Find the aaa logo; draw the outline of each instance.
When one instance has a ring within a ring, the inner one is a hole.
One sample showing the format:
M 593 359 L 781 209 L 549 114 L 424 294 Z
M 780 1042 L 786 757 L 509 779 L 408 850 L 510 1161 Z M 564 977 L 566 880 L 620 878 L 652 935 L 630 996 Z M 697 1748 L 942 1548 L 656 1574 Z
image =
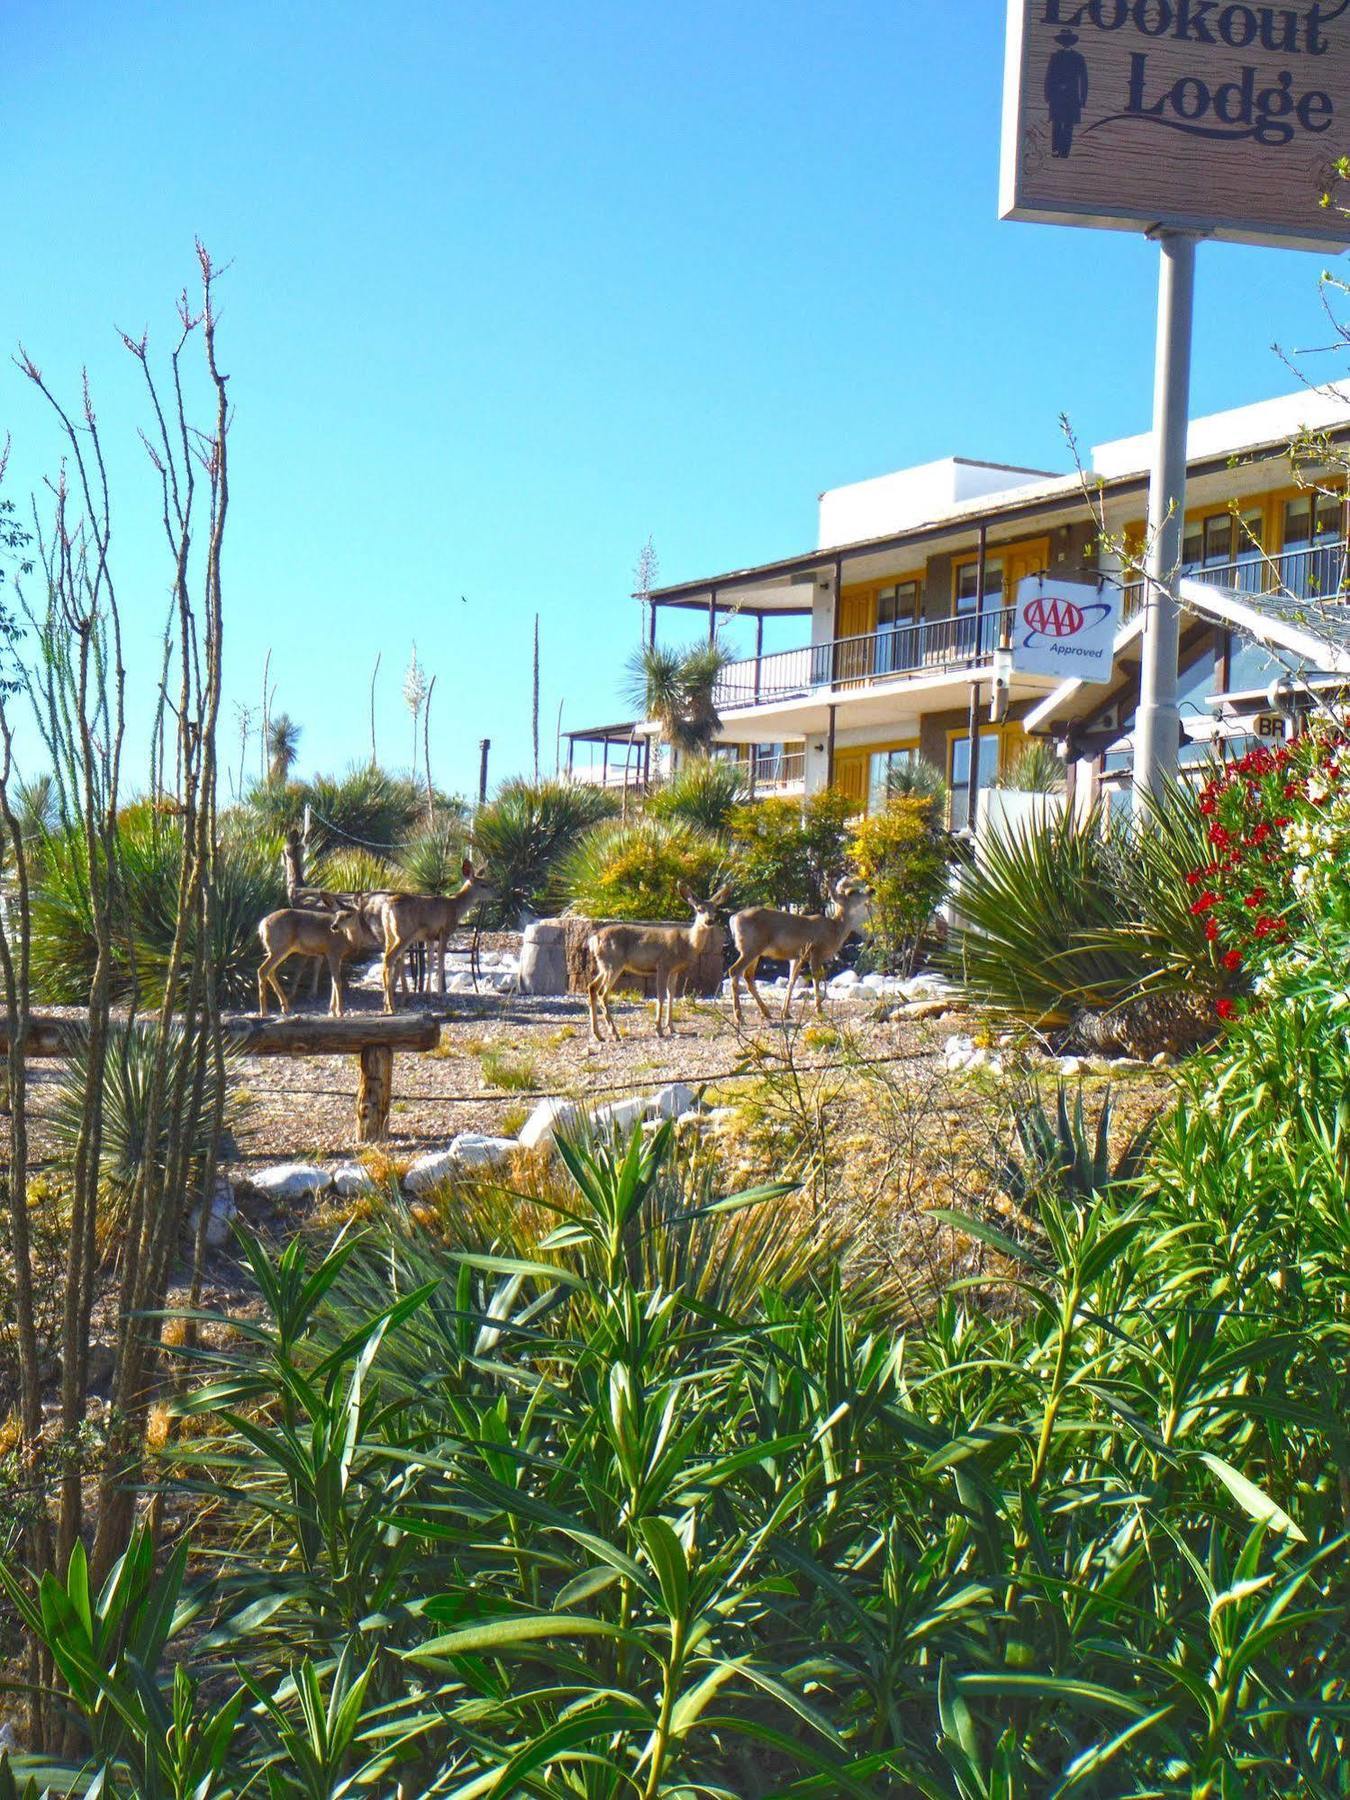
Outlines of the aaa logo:
M 1083 630 L 1085 625 L 1098 623 L 1110 610 L 1104 603 L 1084 608 L 1068 600 L 1036 598 L 1022 609 L 1023 622 L 1027 630 L 1027 645 L 1038 639 L 1058 640 L 1075 636 Z

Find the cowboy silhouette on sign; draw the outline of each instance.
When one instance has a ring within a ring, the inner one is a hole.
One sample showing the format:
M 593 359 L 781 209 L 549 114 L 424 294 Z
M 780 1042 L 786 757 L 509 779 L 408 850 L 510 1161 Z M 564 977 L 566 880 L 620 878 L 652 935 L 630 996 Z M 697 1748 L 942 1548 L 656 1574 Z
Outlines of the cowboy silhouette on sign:
M 1061 47 L 1051 55 L 1046 71 L 1044 92 L 1052 124 L 1052 156 L 1062 159 L 1069 157 L 1075 126 L 1081 122 L 1089 88 L 1088 65 L 1083 55 L 1074 48 L 1078 41 L 1077 34 L 1067 29 L 1056 36 L 1055 42 Z

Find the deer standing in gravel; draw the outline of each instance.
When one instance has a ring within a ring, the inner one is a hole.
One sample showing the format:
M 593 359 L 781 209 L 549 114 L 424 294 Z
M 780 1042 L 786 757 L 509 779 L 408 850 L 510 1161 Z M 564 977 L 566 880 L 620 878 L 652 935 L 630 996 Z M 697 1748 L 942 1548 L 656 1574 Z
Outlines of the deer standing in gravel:
M 742 977 L 762 1016 L 767 1020 L 771 1017 L 753 979 L 759 962 L 765 955 L 790 962 L 790 971 L 781 1017 L 788 1017 L 794 986 L 804 966 L 809 966 L 813 982 L 816 1014 L 822 1014 L 822 983 L 826 965 L 864 921 L 870 908 L 872 890 L 855 878 L 843 877 L 829 885 L 829 902 L 823 914 L 796 914 L 768 907 L 750 907 L 733 915 L 729 924 L 737 955 L 729 970 L 736 1023 L 743 1023 L 739 986 Z
M 681 885 L 679 892 L 696 914 L 690 926 L 654 924 L 615 924 L 599 927 L 586 942 L 597 971 L 588 988 L 592 1040 L 602 1043 L 597 1000 L 602 1006 L 614 1040 L 621 1038 L 609 1006 L 609 994 L 624 973 L 654 977 L 657 1037 L 663 1036 L 663 1007 L 667 1034 L 674 1036 L 672 986 L 674 977 L 703 955 L 722 948 L 726 931 L 717 916 L 730 891 L 724 886 L 706 902 L 698 900 L 689 888 Z
M 463 886 L 449 897 L 402 894 L 387 895 L 381 899 L 380 916 L 384 945 L 382 976 L 385 996 L 385 1010 L 391 1013 L 395 1010 L 393 994 L 395 975 L 407 950 L 416 943 L 425 943 L 436 952 L 438 968 L 438 994 L 445 996 L 445 947 L 448 939 L 472 908 L 495 895 L 495 888 L 465 859 L 462 864 Z
M 268 1013 L 268 988 L 277 995 L 283 1013 L 290 1013 L 290 1002 L 276 974 L 290 957 L 297 956 L 327 962 L 332 988 L 329 1010 L 333 1016 L 342 1016 L 341 965 L 345 959 L 365 947 L 366 939 L 360 915 L 353 909 L 326 911 L 286 908 L 271 913 L 259 923 L 258 932 L 265 955 L 258 974 L 259 1012 Z

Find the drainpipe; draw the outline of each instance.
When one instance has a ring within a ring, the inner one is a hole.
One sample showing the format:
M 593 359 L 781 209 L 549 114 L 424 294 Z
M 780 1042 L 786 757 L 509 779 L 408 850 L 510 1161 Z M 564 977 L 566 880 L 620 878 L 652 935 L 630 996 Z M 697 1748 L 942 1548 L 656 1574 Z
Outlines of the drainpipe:
M 977 676 L 971 683 L 969 723 L 968 817 L 967 826 L 973 832 L 976 822 L 978 805 L 980 746 L 980 686 Z M 982 522 L 979 531 L 977 562 L 977 600 L 975 630 L 975 649 L 977 662 L 982 645 L 982 627 L 987 566 L 987 525 Z
M 716 587 L 710 589 L 708 616 L 708 641 L 710 645 L 715 642 L 717 626 L 717 591 Z
M 828 708 L 827 765 L 827 787 L 833 787 L 835 774 L 836 712 L 836 705 L 830 704 Z
M 763 634 L 763 612 L 757 615 L 754 687 L 754 700 L 757 705 L 760 699 L 761 689 L 761 673 Z

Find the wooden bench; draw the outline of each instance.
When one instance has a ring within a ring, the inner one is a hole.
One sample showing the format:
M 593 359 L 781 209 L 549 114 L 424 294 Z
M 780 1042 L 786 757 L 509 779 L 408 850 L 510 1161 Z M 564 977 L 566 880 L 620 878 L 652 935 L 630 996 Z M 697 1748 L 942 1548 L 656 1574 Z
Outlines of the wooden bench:
M 386 1137 L 392 1097 L 393 1056 L 396 1050 L 423 1052 L 436 1048 L 440 1040 L 440 1023 L 425 1015 L 350 1014 L 340 1018 L 294 1014 L 286 1016 L 223 1015 L 222 1027 L 229 1042 L 245 1055 L 294 1057 L 355 1055 L 358 1063 L 358 1087 L 356 1103 L 356 1142 L 377 1142 Z M 31 1015 L 25 1054 L 31 1058 L 59 1058 L 70 1054 L 85 1035 L 84 1019 Z M 7 1023 L 0 1019 L 0 1055 L 8 1055 L 9 1035 Z

